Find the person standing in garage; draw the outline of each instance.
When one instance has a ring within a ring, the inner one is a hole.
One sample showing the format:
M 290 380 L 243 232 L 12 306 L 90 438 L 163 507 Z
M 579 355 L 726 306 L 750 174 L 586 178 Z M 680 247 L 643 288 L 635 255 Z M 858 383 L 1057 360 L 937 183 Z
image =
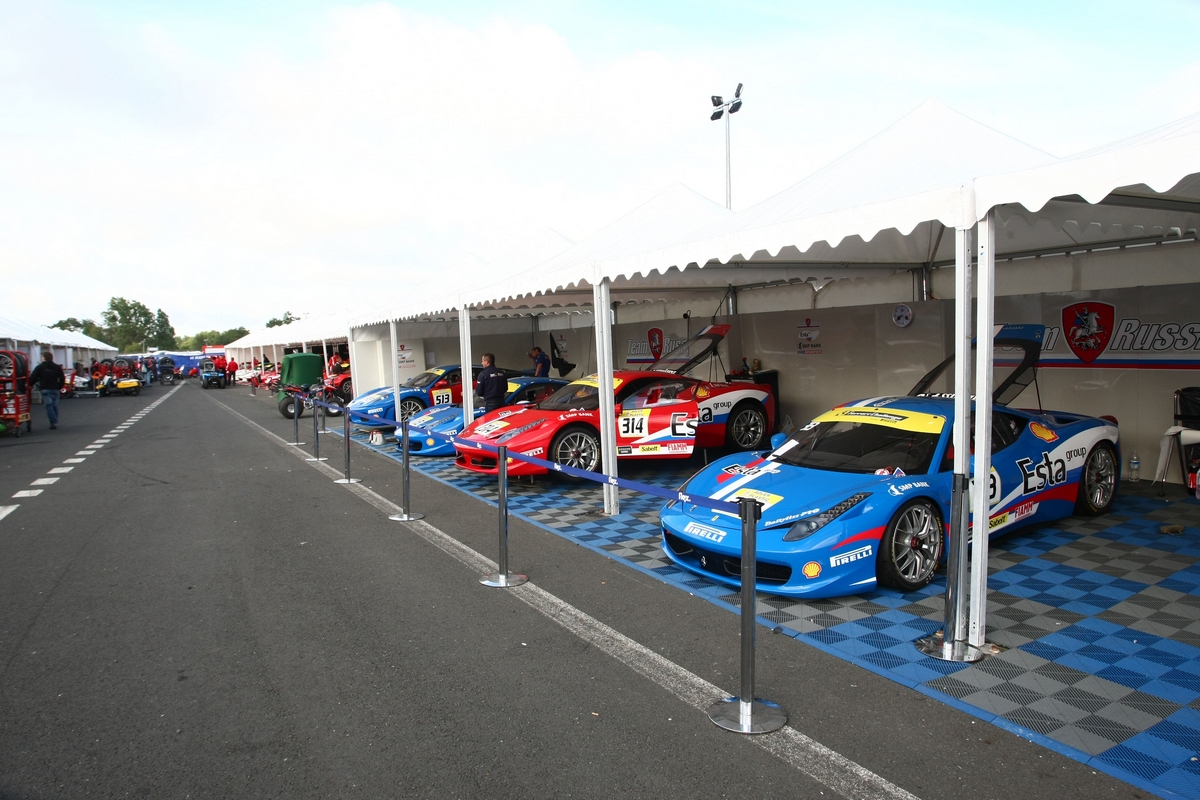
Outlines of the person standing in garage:
M 533 377 L 548 377 L 551 365 L 551 360 L 540 347 L 534 346 L 529 353 L 529 357 L 534 360 Z
M 478 393 L 484 402 L 485 413 L 490 412 L 502 406 L 507 390 L 507 378 L 504 372 L 494 367 L 494 355 L 490 353 L 484 353 L 481 358 L 484 369 L 478 374 Z
M 45 350 L 42 354 L 42 361 L 29 376 L 29 380 L 39 387 L 51 429 L 56 429 L 58 420 L 58 401 L 61 390 L 65 382 L 65 374 L 61 366 L 53 362 L 53 353 Z

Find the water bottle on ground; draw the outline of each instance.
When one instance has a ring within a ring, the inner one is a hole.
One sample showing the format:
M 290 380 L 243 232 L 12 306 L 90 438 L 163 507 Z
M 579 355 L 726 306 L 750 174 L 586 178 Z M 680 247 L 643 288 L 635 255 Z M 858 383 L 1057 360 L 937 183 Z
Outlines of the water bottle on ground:
M 1129 467 L 1129 482 L 1140 482 L 1140 459 L 1135 451 L 1130 458 Z

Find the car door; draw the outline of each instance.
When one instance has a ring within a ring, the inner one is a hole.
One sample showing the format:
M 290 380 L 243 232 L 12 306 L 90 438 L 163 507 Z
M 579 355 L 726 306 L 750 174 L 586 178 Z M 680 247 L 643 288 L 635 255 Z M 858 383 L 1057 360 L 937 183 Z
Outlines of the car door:
M 618 455 L 626 457 L 654 457 L 668 455 L 686 456 L 694 451 L 698 413 L 696 394 L 697 381 L 680 377 L 672 377 L 652 381 L 625 397 L 617 411 L 617 423 L 616 427 Z

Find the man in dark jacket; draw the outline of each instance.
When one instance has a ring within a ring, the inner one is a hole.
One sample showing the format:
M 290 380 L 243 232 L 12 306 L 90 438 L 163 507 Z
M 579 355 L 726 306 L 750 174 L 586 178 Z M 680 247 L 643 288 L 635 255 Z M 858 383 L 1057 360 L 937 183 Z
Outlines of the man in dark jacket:
M 30 376 L 30 381 L 40 389 L 42 401 L 45 406 L 51 429 L 56 429 L 58 421 L 58 402 L 61 390 L 65 383 L 65 375 L 62 367 L 54 362 L 52 352 L 45 350 L 42 354 L 42 361 L 33 371 Z
M 530 351 L 529 356 L 534 362 L 534 371 L 533 373 L 535 377 L 548 377 L 551 365 L 551 359 L 544 353 L 540 347 L 534 346 Z
M 502 406 L 507 392 L 507 378 L 504 372 L 494 367 L 494 355 L 490 353 L 484 353 L 481 360 L 484 368 L 478 375 L 478 394 L 484 400 L 485 413 L 492 411 Z

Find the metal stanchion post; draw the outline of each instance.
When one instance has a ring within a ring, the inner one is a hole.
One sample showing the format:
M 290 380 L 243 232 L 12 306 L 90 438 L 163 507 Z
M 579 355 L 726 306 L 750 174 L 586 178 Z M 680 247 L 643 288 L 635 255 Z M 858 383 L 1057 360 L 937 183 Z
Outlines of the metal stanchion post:
M 319 432 L 321 434 L 327 434 L 332 432 L 326 428 L 327 416 L 327 411 L 325 405 L 321 405 L 321 428 Z M 345 413 L 344 409 L 342 413 Z
M 257 387 L 258 383 L 257 378 L 252 376 L 250 380 L 251 395 L 256 397 L 257 393 Z
M 423 514 L 411 512 L 410 475 L 410 447 L 409 440 L 410 434 L 407 421 L 400 422 L 401 432 L 402 474 L 402 501 L 401 512 L 388 516 L 391 521 L 416 521 L 424 518 Z
M 350 417 L 348 413 L 344 415 L 344 433 L 345 455 L 345 466 L 344 477 L 333 482 L 341 484 L 351 484 L 361 482 L 360 479 L 350 477 L 350 446 L 351 442 L 350 421 Z
M 754 696 L 755 666 L 756 602 L 756 523 L 761 515 L 760 505 L 754 499 L 743 497 L 738 499 L 742 530 L 741 589 L 741 697 L 728 697 L 718 701 L 709 707 L 708 712 L 711 721 L 724 729 L 745 734 L 768 733 L 782 728 L 787 722 L 787 714 L 779 705 Z
M 302 401 L 294 394 L 292 394 L 293 404 L 294 440 L 289 446 L 301 446 L 307 443 L 299 441 L 299 419 L 303 405 Z
M 914 644 L 921 653 L 943 660 L 972 663 L 982 660 L 986 655 L 984 651 L 969 644 L 966 588 L 968 575 L 969 497 L 968 491 L 969 481 L 967 475 L 954 473 L 953 480 L 950 535 L 948 539 L 947 564 L 947 591 L 944 611 L 943 630 L 917 640 Z
M 319 435 L 317 418 L 318 414 L 318 402 L 314 395 L 313 402 L 312 412 L 314 435 L 314 456 L 306 459 L 306 461 L 314 462 L 327 461 L 328 459 L 320 456 L 319 449 L 319 445 L 320 439 Z
M 502 445 L 498 447 L 497 457 L 498 479 L 499 539 L 499 552 L 498 573 L 482 576 L 479 580 L 483 585 L 498 588 L 505 588 L 518 586 L 527 582 L 528 578 L 522 574 L 508 574 L 508 525 L 507 502 L 507 447 Z

